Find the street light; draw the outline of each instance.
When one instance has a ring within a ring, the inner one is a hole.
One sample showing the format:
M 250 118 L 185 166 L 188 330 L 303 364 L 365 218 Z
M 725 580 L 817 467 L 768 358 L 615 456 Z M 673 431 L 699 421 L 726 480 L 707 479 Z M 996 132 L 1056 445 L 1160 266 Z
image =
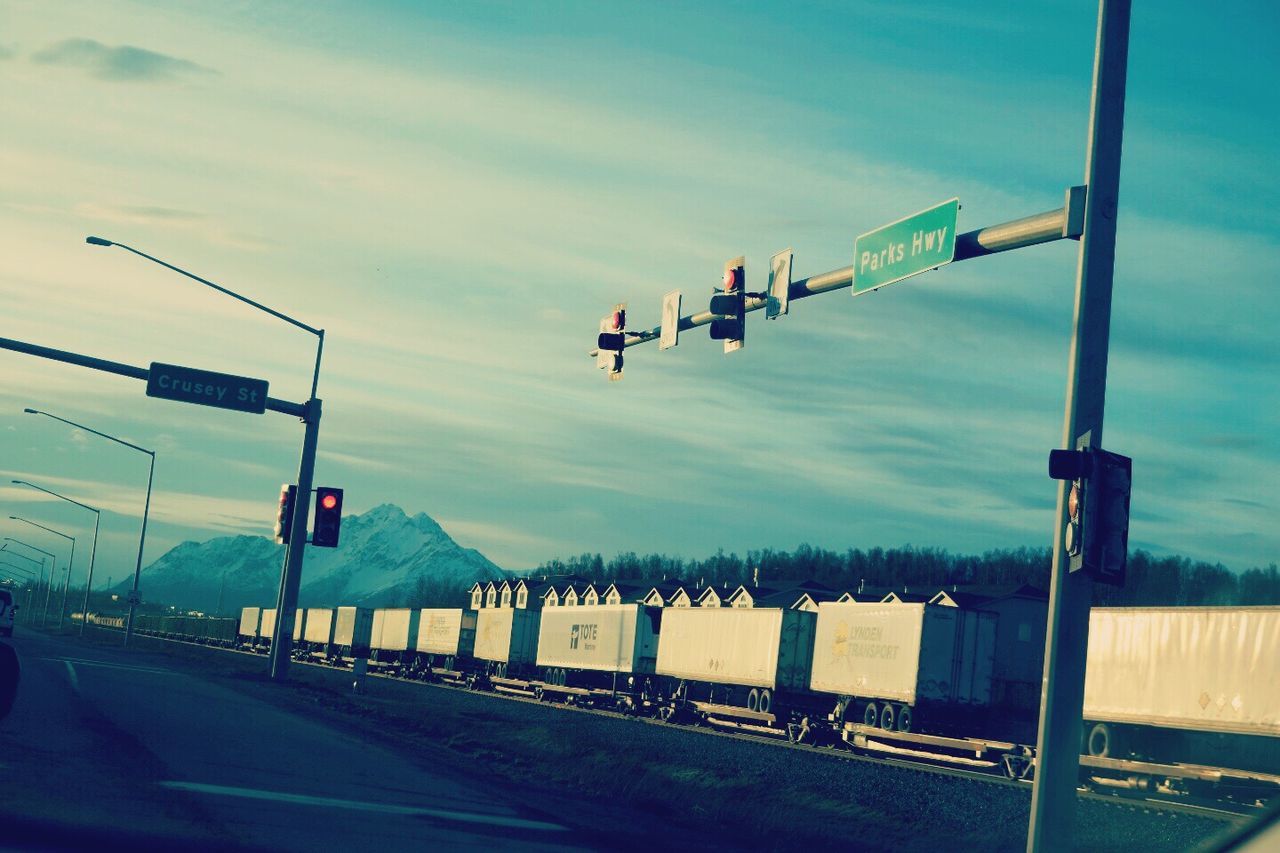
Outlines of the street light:
M 91 548 L 91 559 L 82 607 L 82 614 L 87 616 L 87 611 L 94 569 L 101 511 L 85 504 L 34 484 L 23 480 L 13 479 L 12 483 L 27 486 L 83 508 L 95 512 L 95 525 L 93 542 Z M 83 636 L 87 619 L 82 617 L 79 635 Z
M 32 576 L 32 581 L 29 582 L 26 609 L 28 614 L 32 613 L 32 599 L 38 586 L 43 580 L 43 571 L 44 565 L 43 560 L 38 561 L 16 551 L 9 551 L 7 543 L 0 545 L 0 551 L 12 556 L 16 556 L 40 566 L 40 572 L 37 579 L 36 572 L 31 572 L 27 570 Z M 32 617 L 28 615 L 27 620 L 29 621 Z
M 139 599 L 140 574 L 143 556 L 156 457 L 155 452 L 110 435 L 49 413 L 31 408 L 24 408 L 25 413 L 45 416 L 125 446 L 150 456 L 150 463 L 147 489 L 132 590 L 128 600 L 129 606 L 123 646 L 127 648 L 132 635 L 135 612 Z
M 62 532 L 30 520 L 16 516 L 10 514 L 9 519 L 23 522 L 63 537 L 71 541 L 71 549 L 70 558 L 64 569 L 66 576 L 60 610 L 58 628 L 61 629 L 66 605 L 67 592 L 69 585 L 70 572 L 74 564 L 74 554 L 76 538 Z M 46 596 L 45 610 L 47 614 L 52 588 L 52 572 L 50 578 L 50 588 Z
M 4 537 L 6 541 L 25 546 L 48 557 L 51 561 L 49 577 L 50 577 L 50 588 L 54 571 L 56 571 L 56 557 L 51 553 L 23 541 L 10 537 Z M 47 618 L 47 610 L 48 594 L 46 597 L 46 606 L 41 619 L 40 627 L 44 628 Z M 44 559 L 40 561 L 41 569 L 40 580 L 43 584 L 44 578 Z M 7 549 L 7 546 L 0 546 L 0 550 Z M 33 558 L 27 557 L 25 558 L 35 563 Z M 10 551 L 9 553 L 17 554 L 24 557 L 26 556 Z
M 290 660 L 293 621 L 296 617 L 296 606 L 306 539 L 306 523 L 312 488 L 322 402 L 316 397 L 325 332 L 286 315 L 183 269 L 126 245 L 96 236 L 88 236 L 85 241 L 90 245 L 121 248 L 245 303 L 316 336 L 318 340 L 311 393 L 303 419 L 305 430 L 297 483 L 297 491 L 277 605 L 276 637 L 270 648 L 270 676 L 273 681 L 285 680 Z

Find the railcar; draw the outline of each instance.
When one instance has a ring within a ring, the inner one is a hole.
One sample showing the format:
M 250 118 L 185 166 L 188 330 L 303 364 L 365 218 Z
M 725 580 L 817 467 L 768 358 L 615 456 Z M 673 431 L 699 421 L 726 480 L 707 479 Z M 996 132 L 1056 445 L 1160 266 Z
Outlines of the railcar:
M 541 671 L 541 681 L 533 690 L 538 698 L 557 699 L 575 704 L 606 705 L 629 713 L 648 709 L 657 698 L 654 683 L 663 609 L 636 604 L 614 604 L 577 607 L 555 607 L 541 610 L 536 662 Z

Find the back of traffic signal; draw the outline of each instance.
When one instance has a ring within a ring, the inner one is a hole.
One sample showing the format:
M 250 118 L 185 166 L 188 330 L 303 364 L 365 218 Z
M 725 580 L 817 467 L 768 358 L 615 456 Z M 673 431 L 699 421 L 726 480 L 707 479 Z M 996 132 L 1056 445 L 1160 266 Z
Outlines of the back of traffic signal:
M 314 490 L 316 495 L 313 511 L 311 544 L 320 547 L 337 547 L 340 535 L 343 489 L 331 487 L 319 487 Z M 289 544 L 296 505 L 297 486 L 285 483 L 281 488 L 275 525 L 275 541 L 279 544 Z

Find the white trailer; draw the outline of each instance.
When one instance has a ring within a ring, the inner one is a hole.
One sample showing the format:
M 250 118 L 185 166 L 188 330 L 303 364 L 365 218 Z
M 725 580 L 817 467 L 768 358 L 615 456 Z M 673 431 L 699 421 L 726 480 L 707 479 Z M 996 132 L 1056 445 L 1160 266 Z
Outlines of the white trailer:
M 310 645 L 319 646 L 320 650 L 324 650 L 332 643 L 335 625 L 334 610 L 327 608 L 307 608 L 306 613 L 303 640 Z
M 374 610 L 370 639 L 370 659 L 391 674 L 407 676 L 415 660 L 421 610 L 404 608 L 381 608 Z
M 258 607 L 243 607 L 238 627 L 238 636 L 251 645 L 256 643 L 258 639 L 262 613 L 262 609 Z
M 353 658 L 368 657 L 372 630 L 373 612 L 370 608 L 356 607 L 337 607 L 334 614 L 333 646 L 339 656 Z
M 261 610 L 260 635 L 261 639 L 270 641 L 273 638 L 275 629 L 277 610 L 275 608 Z
M 658 699 L 658 714 L 667 720 L 693 713 L 707 722 L 727 728 L 785 735 L 790 727 L 810 713 L 813 696 L 808 691 L 813 646 L 815 614 L 807 611 L 775 608 L 698 608 L 665 608 L 655 670 L 661 678 L 657 689 L 665 696 Z
M 609 673 L 652 674 L 655 670 L 661 614 L 661 610 L 636 604 L 619 604 L 584 607 L 549 608 L 542 611 L 537 648 L 537 665 L 541 667 L 593 671 Z
M 890 603 L 826 602 L 819 604 L 811 682 L 812 691 L 840 696 L 832 721 L 841 725 L 855 704 L 864 704 L 860 718 L 864 724 L 910 732 L 923 706 L 929 706 L 928 716 L 935 722 L 956 721 L 990 705 L 995 658 L 996 616 L 987 612 L 920 603 Z
M 417 651 L 424 654 L 449 658 L 454 657 L 471 657 L 474 652 L 476 632 L 476 611 L 453 608 L 425 608 L 420 610 Z
M 1176 747 L 1185 756 L 1197 741 L 1214 751 L 1206 757 L 1216 764 L 1229 761 L 1221 753 L 1238 750 L 1246 760 L 1269 755 L 1273 771 L 1280 756 L 1280 618 L 1280 607 L 1243 607 L 1096 608 L 1091 611 L 1084 705 L 1088 754 L 1101 757 L 1163 752 Z
M 803 690 L 808 687 L 813 641 L 814 613 L 774 608 L 700 608 L 669 608 L 664 611 L 656 668 L 658 674 L 691 681 L 782 690 Z
M 536 662 L 540 612 L 516 608 L 486 608 L 478 611 L 475 645 L 475 657 L 480 660 L 492 662 L 495 676 L 503 677 L 533 667 Z

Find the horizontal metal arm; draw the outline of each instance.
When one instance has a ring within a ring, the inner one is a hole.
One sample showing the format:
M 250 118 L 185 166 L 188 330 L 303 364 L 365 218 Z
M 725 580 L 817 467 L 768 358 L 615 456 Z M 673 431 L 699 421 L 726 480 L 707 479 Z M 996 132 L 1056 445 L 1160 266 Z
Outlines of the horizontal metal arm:
M 1067 189 L 1064 207 L 1020 219 L 957 235 L 954 262 L 1067 238 L 1076 239 L 1082 232 L 1086 187 L 1078 186 Z M 792 301 L 852 286 L 854 269 L 852 265 L 791 282 L 788 300 Z M 709 324 L 720 316 L 708 311 L 681 317 L 677 330 L 684 331 Z M 661 334 L 661 325 L 648 330 L 628 332 L 624 347 L 634 346 L 658 339 Z M 767 298 L 749 298 L 745 300 L 747 313 L 767 307 Z M 593 348 L 588 355 L 595 357 L 598 351 Z
M 149 369 L 125 364 L 5 338 L 0 338 L 0 348 L 97 370 L 146 381 L 149 379 Z M 268 397 L 264 408 L 305 419 L 307 412 L 307 405 Z M 152 452 L 141 448 L 135 448 L 147 453 Z M 87 429 L 76 424 L 78 428 Z

